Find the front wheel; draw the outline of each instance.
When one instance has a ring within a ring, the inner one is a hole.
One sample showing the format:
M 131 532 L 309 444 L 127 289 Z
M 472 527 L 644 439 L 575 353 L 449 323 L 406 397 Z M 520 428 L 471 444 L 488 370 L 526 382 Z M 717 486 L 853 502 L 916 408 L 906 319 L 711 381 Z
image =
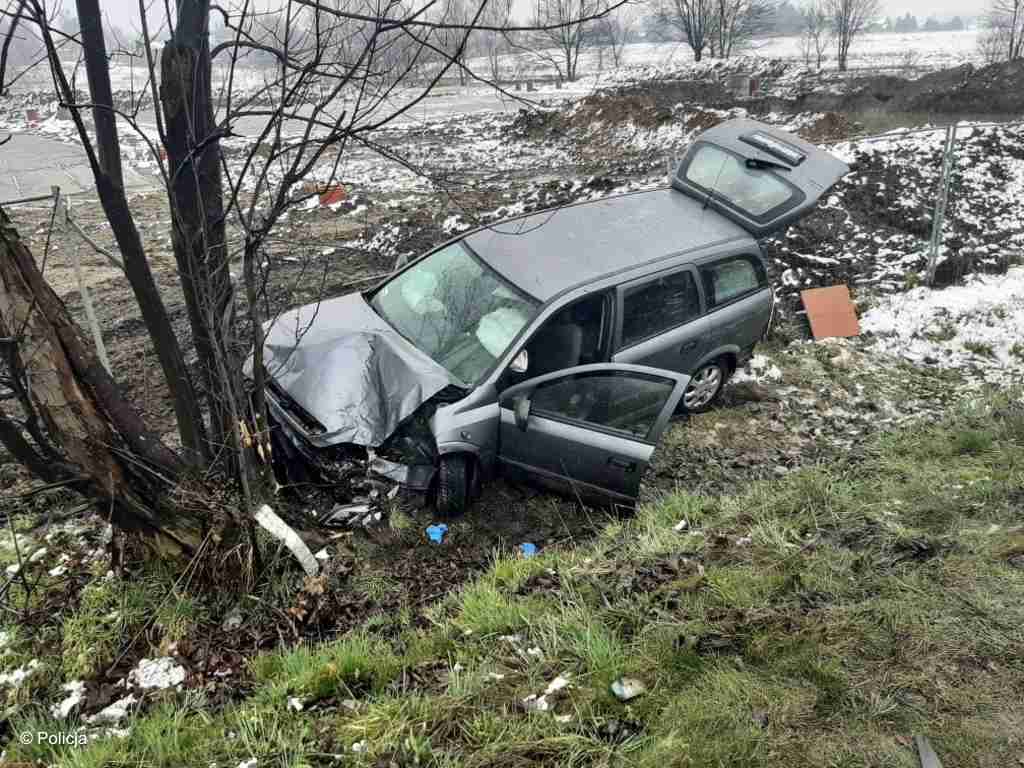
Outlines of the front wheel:
M 727 369 L 725 363 L 719 359 L 701 366 L 692 376 L 683 395 L 683 404 L 686 411 L 692 413 L 701 413 L 707 411 L 714 403 L 722 391 L 727 375 Z
M 449 517 L 455 517 L 463 515 L 467 508 L 469 496 L 469 462 L 467 456 L 460 454 L 452 454 L 441 457 L 438 474 L 437 507 L 439 513 Z

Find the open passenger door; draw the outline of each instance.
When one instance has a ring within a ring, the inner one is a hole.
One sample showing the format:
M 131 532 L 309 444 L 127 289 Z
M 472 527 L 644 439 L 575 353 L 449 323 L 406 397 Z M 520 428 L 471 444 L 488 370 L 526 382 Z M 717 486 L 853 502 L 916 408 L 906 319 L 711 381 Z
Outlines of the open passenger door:
M 743 227 L 755 238 L 761 238 L 781 229 L 813 210 L 821 196 L 851 170 L 845 162 L 795 135 L 755 120 L 733 118 L 697 136 L 672 178 L 672 187 L 698 200 Z
M 601 363 L 562 370 L 523 382 L 501 393 L 499 400 L 500 419 L 498 458 L 503 472 L 591 503 L 634 506 L 639 492 L 640 482 L 658 441 L 685 390 L 690 377 L 661 369 L 625 364 Z

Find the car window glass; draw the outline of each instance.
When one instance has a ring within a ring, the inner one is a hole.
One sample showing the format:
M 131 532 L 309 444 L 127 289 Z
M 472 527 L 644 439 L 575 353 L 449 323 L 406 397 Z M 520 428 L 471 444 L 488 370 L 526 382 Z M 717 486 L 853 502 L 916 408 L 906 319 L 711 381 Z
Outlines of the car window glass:
M 681 271 L 627 291 L 624 301 L 622 344 L 627 345 L 682 324 L 697 317 L 700 312 L 699 298 L 695 281 L 689 271 Z
M 759 273 L 752 261 L 746 257 L 737 258 L 701 267 L 702 274 L 709 305 L 713 307 L 726 303 L 738 297 L 756 290 L 762 286 Z
M 757 218 L 786 203 L 798 193 L 768 170 L 747 168 L 742 159 L 711 144 L 702 144 L 694 151 L 686 170 L 686 179 L 704 189 L 711 191 L 753 217 Z
M 505 352 L 515 337 L 531 320 L 539 307 L 539 302 L 518 292 L 499 275 L 457 242 L 440 249 L 399 274 L 381 288 L 371 301 L 372 308 L 406 338 L 463 382 L 475 384 Z
M 543 384 L 534 389 L 531 412 L 539 415 L 544 414 L 595 425 L 624 432 L 635 438 L 646 439 L 673 390 L 674 383 L 671 379 L 635 374 L 624 374 L 612 372 L 574 375 Z

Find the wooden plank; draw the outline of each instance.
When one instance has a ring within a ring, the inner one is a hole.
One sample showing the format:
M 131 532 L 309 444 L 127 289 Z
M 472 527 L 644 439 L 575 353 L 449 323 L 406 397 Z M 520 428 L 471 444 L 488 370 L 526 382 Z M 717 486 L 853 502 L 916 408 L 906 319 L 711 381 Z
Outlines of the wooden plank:
M 817 339 L 832 337 L 850 337 L 860 335 L 859 324 L 848 288 L 845 284 L 841 284 L 824 288 L 809 289 L 801 292 L 801 297 L 808 316 L 813 337 Z

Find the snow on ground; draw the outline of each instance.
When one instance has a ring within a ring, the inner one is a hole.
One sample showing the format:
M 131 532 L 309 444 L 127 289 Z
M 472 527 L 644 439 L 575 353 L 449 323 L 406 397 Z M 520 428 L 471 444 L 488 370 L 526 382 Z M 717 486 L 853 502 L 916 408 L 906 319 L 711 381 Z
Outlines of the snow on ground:
M 862 35 L 855 40 L 850 52 L 849 66 L 852 70 L 888 68 L 898 69 L 910 66 L 921 69 L 940 69 L 966 63 L 981 63 L 977 30 L 906 33 L 875 33 Z M 682 42 L 640 42 L 625 45 L 622 59 L 623 67 L 669 70 L 693 63 L 692 50 Z M 748 52 L 769 59 L 781 59 L 793 62 L 803 62 L 799 36 L 783 36 L 757 40 Z M 499 65 L 504 78 L 554 75 L 554 68 L 538 55 L 516 54 L 501 57 Z M 609 55 L 604 55 L 603 64 L 598 51 L 585 51 L 580 58 L 578 72 L 587 80 L 614 72 Z M 489 70 L 488 61 L 474 57 L 468 62 L 471 69 L 484 77 Z
M 861 331 L 873 333 L 875 348 L 913 361 L 976 371 L 982 380 L 998 385 L 1024 382 L 1024 267 L 1013 267 L 1004 275 L 971 275 L 963 285 L 937 290 L 919 287 L 902 294 L 883 297 L 861 318 Z

